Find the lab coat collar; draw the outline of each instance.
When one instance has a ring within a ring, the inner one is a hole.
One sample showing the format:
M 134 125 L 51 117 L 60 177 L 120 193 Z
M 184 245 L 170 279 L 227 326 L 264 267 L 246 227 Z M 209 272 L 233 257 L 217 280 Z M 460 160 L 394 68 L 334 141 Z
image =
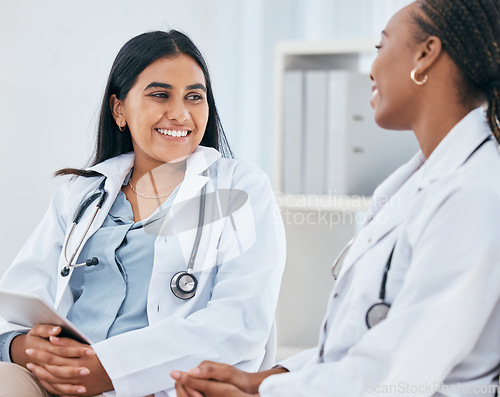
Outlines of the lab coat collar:
M 407 191 L 403 199 L 397 194 L 400 189 L 405 183 L 421 166 L 426 158 L 419 152 L 409 161 L 400 167 L 379 186 L 374 192 L 367 216 L 367 223 L 362 229 L 356 237 L 346 257 L 344 265 L 339 275 L 339 279 L 371 248 L 398 226 L 404 219 L 406 206 L 402 205 L 403 201 L 411 198 L 415 196 L 418 190 L 416 184 L 410 187 L 414 190 Z
M 107 177 L 112 177 L 128 173 L 134 164 L 134 152 L 129 152 L 112 158 L 88 168 L 88 170 L 95 171 Z M 207 169 L 216 161 L 221 157 L 220 153 L 215 149 L 210 147 L 198 146 L 192 154 L 186 159 L 186 172 L 193 174 L 199 174 Z
M 409 161 L 398 169 L 377 188 L 373 195 L 368 213 L 367 220 L 370 224 L 365 226 L 357 236 L 346 259 L 346 264 L 340 273 L 339 278 L 373 246 L 392 231 L 399 224 L 403 221 L 405 214 L 405 207 L 399 206 L 400 198 L 395 196 L 397 192 L 410 177 L 418 170 L 415 184 L 412 191 L 406 197 L 415 197 L 419 191 L 429 184 L 453 172 L 463 164 L 474 151 L 491 133 L 485 119 L 484 112 L 481 108 L 477 108 L 464 117 L 445 137 L 436 148 L 426 161 L 421 150 Z
M 454 172 L 467 161 L 469 157 L 485 139 L 492 135 L 486 119 L 485 113 L 482 108 L 476 108 L 466 115 L 458 124 L 454 126 L 433 151 L 422 167 L 421 171 L 418 176 L 417 182 L 419 189 L 423 189 L 430 184 Z
M 135 157 L 133 152 L 129 152 L 112 158 L 96 165 L 88 168 L 101 174 L 106 177 L 105 189 L 108 195 L 90 228 L 76 256 L 77 259 L 87 240 L 97 231 L 104 221 L 120 190 L 121 190 L 123 182 L 133 166 Z M 185 179 L 178 192 L 174 201 L 173 206 L 180 202 L 187 201 L 196 195 L 208 181 L 208 177 L 199 174 L 207 169 L 222 156 L 216 149 L 199 146 L 187 159 Z M 56 299 L 56 307 L 59 307 L 67 290 L 67 286 L 73 270 L 72 268 L 68 277 L 58 277 L 58 289 Z M 92 216 L 91 211 L 86 211 L 80 223 L 75 227 L 74 236 L 81 236 L 83 232 L 82 228 L 88 224 L 88 219 Z M 68 245 L 68 252 L 73 252 L 78 242 L 75 237 Z M 89 191 L 96 189 L 102 179 L 89 186 Z M 59 263 L 59 268 L 62 269 L 66 264 L 61 256 Z

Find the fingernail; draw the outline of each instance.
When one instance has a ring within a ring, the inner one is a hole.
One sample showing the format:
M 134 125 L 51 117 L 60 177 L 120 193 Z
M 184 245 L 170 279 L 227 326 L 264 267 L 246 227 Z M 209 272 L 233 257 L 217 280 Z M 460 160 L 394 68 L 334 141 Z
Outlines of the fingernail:
M 78 387 L 77 390 L 78 393 L 84 393 L 86 392 L 86 388 L 84 387 Z
M 27 363 L 26 366 L 29 370 L 32 370 L 33 368 L 33 364 L 29 363 Z
M 50 339 L 52 341 L 59 341 L 60 339 L 60 338 L 53 336 L 51 336 Z
M 90 349 L 86 350 L 85 354 L 89 356 L 91 356 L 95 355 L 95 351 L 93 349 Z
M 190 374 L 195 375 L 200 375 L 201 373 L 201 372 L 200 368 L 196 367 L 195 368 L 191 368 L 189 371 Z
M 86 368 L 85 368 L 81 370 L 80 370 L 79 374 L 83 376 L 85 375 L 89 375 L 90 374 L 90 370 Z
M 33 349 L 26 349 L 26 354 L 31 356 L 33 353 Z
M 51 332 L 54 333 L 58 332 L 59 331 L 59 327 L 55 327 L 53 328 L 52 328 Z
M 180 378 L 181 374 L 179 371 L 172 371 L 171 374 L 170 374 L 173 379 L 178 380 Z

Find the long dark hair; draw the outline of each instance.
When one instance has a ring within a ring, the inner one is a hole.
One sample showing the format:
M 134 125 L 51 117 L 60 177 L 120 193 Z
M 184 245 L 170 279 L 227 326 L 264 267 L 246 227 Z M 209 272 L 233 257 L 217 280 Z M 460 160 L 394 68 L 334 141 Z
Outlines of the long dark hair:
M 188 55 L 195 60 L 203 72 L 206 81 L 207 95 L 209 114 L 205 133 L 200 144 L 209 147 L 219 150 L 224 157 L 232 157 L 232 152 L 227 141 L 216 107 L 208 68 L 201 53 L 188 36 L 176 30 L 167 31 L 156 31 L 144 33 L 129 40 L 121 49 L 116 57 L 111 69 L 101 104 L 95 151 L 90 165 L 95 165 L 115 156 L 132 151 L 133 147 L 130 132 L 127 127 L 122 133 L 114 120 L 110 105 L 110 99 L 113 94 L 120 100 L 124 100 L 140 73 L 153 62 L 161 58 L 182 54 Z M 56 172 L 55 175 L 66 175 L 71 174 L 83 176 L 96 176 L 95 172 L 72 168 L 66 168 Z
M 422 41 L 431 35 L 439 37 L 442 42 L 443 48 L 454 61 L 462 73 L 464 78 L 463 84 L 465 96 L 474 96 L 479 94 L 485 97 L 488 103 L 487 114 L 488 123 L 496 139 L 500 143 L 500 4 L 498 0 L 418 0 L 418 4 L 425 15 L 425 18 L 417 14 L 413 16 L 415 22 L 420 28 L 419 37 Z

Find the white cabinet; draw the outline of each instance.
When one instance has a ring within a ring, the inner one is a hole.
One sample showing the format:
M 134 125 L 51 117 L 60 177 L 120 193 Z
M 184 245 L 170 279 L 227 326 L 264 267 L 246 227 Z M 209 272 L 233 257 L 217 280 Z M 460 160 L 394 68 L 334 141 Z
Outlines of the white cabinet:
M 333 281 L 331 274 L 331 264 L 344 245 L 352 237 L 363 220 L 369 201 L 368 197 L 379 183 L 418 150 L 417 142 L 409 131 L 384 131 L 373 122 L 373 112 L 370 106 L 371 91 L 369 75 L 371 64 L 376 55 L 375 40 L 344 40 L 329 42 L 280 42 L 276 48 L 274 146 L 274 186 L 280 192 L 277 196 L 285 224 L 287 236 L 287 261 L 276 315 L 278 335 L 278 358 L 284 358 L 293 353 L 316 345 L 319 331 Z

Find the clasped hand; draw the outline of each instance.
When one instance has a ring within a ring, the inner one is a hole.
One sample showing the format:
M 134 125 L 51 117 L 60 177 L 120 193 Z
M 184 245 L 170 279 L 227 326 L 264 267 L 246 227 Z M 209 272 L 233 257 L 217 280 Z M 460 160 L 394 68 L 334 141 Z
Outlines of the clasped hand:
M 261 383 L 266 377 L 285 372 L 289 372 L 284 368 L 278 367 L 265 371 L 254 373 L 250 373 L 242 371 L 230 365 L 208 361 L 204 361 L 199 366 L 192 369 L 188 372 L 174 371 L 171 373 L 171 377 L 176 380 L 175 388 L 178 397 L 242 397 L 258 396 L 258 390 Z
M 111 381 L 91 346 L 76 341 L 72 339 L 58 336 L 62 327 L 50 325 L 36 325 L 27 334 L 16 337 L 11 344 L 11 354 L 13 362 L 24 366 L 34 374 L 46 390 L 53 394 L 64 396 L 93 396 L 113 389 Z

